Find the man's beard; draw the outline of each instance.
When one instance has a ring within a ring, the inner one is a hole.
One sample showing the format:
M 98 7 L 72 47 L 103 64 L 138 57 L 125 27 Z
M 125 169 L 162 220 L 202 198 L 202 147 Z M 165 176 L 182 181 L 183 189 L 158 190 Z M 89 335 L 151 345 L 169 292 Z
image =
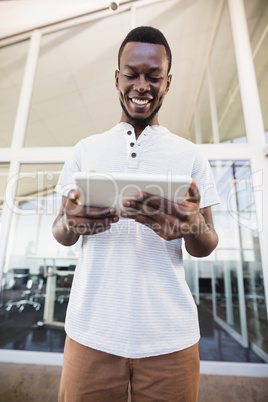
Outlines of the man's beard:
M 146 126 L 150 124 L 150 123 L 159 111 L 162 105 L 162 103 L 158 105 L 158 106 L 152 113 L 149 117 L 145 118 L 135 118 L 130 115 L 126 108 L 121 99 L 119 99 L 120 101 L 121 106 L 124 112 L 128 119 L 134 123 Z

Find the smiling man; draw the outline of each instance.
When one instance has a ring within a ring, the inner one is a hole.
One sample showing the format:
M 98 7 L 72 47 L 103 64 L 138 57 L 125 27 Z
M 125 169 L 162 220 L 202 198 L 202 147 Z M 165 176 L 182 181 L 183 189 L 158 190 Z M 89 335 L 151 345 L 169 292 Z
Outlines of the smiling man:
M 147 124 L 154 125 L 158 125 L 158 112 L 161 106 L 165 96 L 169 89 L 171 77 L 168 73 L 170 68 L 171 54 L 169 55 L 170 59 L 167 58 L 167 53 L 165 47 L 146 43 L 133 42 L 123 43 L 119 52 L 119 56 L 120 70 L 117 70 L 115 75 L 116 81 L 116 86 L 119 92 L 119 96 L 120 102 L 123 112 L 121 120 L 135 125 L 135 132 L 138 137 Z
M 92 135 L 76 144 L 70 158 L 66 161 L 56 189 L 62 196 L 62 206 L 53 225 L 53 234 L 60 243 L 66 246 L 74 245 L 82 235 L 82 250 L 75 272 L 66 319 L 66 339 L 62 374 L 58 401 L 126 402 L 129 388 L 134 402 L 177 401 L 195 402 L 198 398 L 199 372 L 198 342 L 200 337 L 196 306 L 185 280 L 181 248 L 183 239 L 187 250 L 192 256 L 201 257 L 209 255 L 216 248 L 218 237 L 213 226 L 211 206 L 219 202 L 212 173 L 208 161 L 196 145 L 172 133 L 166 128 L 159 125 L 158 113 L 171 84 L 170 73 L 172 58 L 168 43 L 160 31 L 151 27 L 138 27 L 129 33 L 120 47 L 118 55 L 118 69 L 115 73 L 115 82 L 122 110 L 120 123 L 103 134 Z M 90 208 L 79 204 L 79 192 L 73 189 L 72 176 L 74 172 L 91 170 L 107 173 L 112 172 L 178 174 L 191 176 L 193 180 L 185 201 L 181 204 L 176 204 L 162 198 L 139 192 L 134 200 L 124 200 L 124 206 L 132 208 L 121 212 L 120 218 L 114 208 Z

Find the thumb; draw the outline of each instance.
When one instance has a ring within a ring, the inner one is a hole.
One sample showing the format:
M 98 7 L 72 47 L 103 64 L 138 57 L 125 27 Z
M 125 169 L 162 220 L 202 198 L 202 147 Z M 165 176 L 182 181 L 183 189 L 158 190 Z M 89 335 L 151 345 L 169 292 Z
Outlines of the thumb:
M 78 205 L 79 205 L 79 192 L 76 190 L 71 190 L 68 194 L 68 198 L 73 204 Z
M 195 179 L 193 179 L 188 192 L 187 201 L 192 202 L 199 203 L 200 201 L 200 195 L 198 187 Z

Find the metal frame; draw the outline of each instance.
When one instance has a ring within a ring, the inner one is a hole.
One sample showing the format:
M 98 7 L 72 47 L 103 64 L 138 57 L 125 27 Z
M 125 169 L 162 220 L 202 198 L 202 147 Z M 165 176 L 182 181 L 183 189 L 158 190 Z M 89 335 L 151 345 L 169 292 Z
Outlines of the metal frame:
M 236 376 L 257 377 L 268 378 L 268 365 L 262 364 L 250 363 L 223 362 L 205 361 L 201 361 L 200 369 L 201 374 L 214 375 L 227 375 Z M 62 366 L 63 362 L 63 354 L 61 353 L 38 352 L 30 351 L 25 352 L 18 350 L 0 350 L 0 362 L 31 364 L 38 364 L 52 366 Z

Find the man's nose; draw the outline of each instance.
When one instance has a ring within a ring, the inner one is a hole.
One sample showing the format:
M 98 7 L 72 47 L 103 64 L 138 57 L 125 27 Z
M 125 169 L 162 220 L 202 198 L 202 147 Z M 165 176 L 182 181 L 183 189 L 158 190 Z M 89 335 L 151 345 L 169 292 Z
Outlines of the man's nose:
M 133 89 L 136 90 L 141 93 L 145 92 L 149 90 L 150 90 L 150 86 L 148 82 L 147 81 L 145 76 L 139 76 L 135 82 L 134 85 Z

